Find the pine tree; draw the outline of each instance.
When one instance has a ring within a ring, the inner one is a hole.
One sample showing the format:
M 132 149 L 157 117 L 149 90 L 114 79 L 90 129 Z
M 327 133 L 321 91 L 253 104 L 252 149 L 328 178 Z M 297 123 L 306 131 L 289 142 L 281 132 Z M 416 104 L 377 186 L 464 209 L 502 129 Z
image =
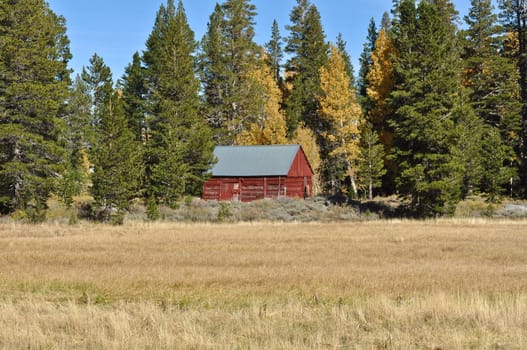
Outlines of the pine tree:
M 368 29 L 368 34 L 365 42 L 363 46 L 363 50 L 359 58 L 359 62 L 360 66 L 358 77 L 357 88 L 358 93 L 361 98 L 361 103 L 363 107 L 367 107 L 367 94 L 366 89 L 369 84 L 367 77 L 368 73 L 373 62 L 372 61 L 371 55 L 375 48 L 375 43 L 377 39 L 377 29 L 376 24 L 374 18 L 371 18 Z
M 218 5 L 210 18 L 208 30 L 202 41 L 201 74 L 204 85 L 207 118 L 214 131 L 216 142 L 226 144 L 232 144 L 239 133 L 255 120 L 258 111 L 254 109 L 255 102 L 254 97 L 255 91 L 251 90 L 253 85 L 249 74 L 256 68 L 260 51 L 254 40 L 254 18 L 256 14 L 256 8 L 247 0 L 228 0 L 220 6 Z
M 395 113 L 390 122 L 395 131 L 394 156 L 399 166 L 398 189 L 401 195 L 410 199 L 411 206 L 419 216 L 429 216 L 452 213 L 461 195 L 461 175 L 464 166 L 453 156 L 453 149 L 457 144 L 458 130 L 455 119 L 459 119 L 461 83 L 460 79 L 459 52 L 457 44 L 457 29 L 454 23 L 456 13 L 451 2 L 447 0 L 421 1 L 416 9 L 414 0 L 401 0 L 392 29 L 395 45 L 398 55 L 395 67 L 395 89 L 392 93 L 392 103 Z
M 514 58 L 517 64 L 519 72 L 520 102 L 522 104 L 521 115 L 521 126 L 518 143 L 518 155 L 520 180 L 520 184 L 523 196 L 527 196 L 527 20 L 527 16 L 526 12 L 527 4 L 526 0 L 498 0 L 500 11 L 500 18 L 507 32 L 513 33 L 513 35 L 518 44 L 516 54 Z
M 483 120 L 477 115 L 466 97 L 462 96 L 460 105 L 456 107 L 454 114 L 458 116 L 456 121 L 457 135 L 457 140 L 451 151 L 454 161 L 458 163 L 462 166 L 461 179 L 461 199 L 465 199 L 469 195 L 478 193 L 481 184 L 482 174 L 484 171 L 482 164 L 482 142 L 485 132 L 485 126 Z
M 147 130 L 147 124 L 146 115 L 147 117 L 146 98 L 148 91 L 144 67 L 142 67 L 140 54 L 136 52 L 133 56 L 132 63 L 127 66 L 125 70 L 125 73 L 120 82 L 122 86 L 123 99 L 126 116 L 129 122 L 129 127 L 134 133 L 137 141 L 142 142 L 146 142 Z
M 89 66 L 82 69 L 81 78 L 88 88 L 88 92 L 91 97 L 91 107 L 90 121 L 91 131 L 89 131 L 87 136 L 89 144 L 92 146 L 96 143 L 97 129 L 100 125 L 109 98 L 113 92 L 113 81 L 110 68 L 105 64 L 103 59 L 95 53 L 89 60 Z
M 369 200 L 373 200 L 373 193 L 374 189 L 380 188 L 382 184 L 382 177 L 386 172 L 384 165 L 384 146 L 379 142 L 379 138 L 377 132 L 373 130 L 371 124 L 365 124 L 361 132 L 360 145 L 360 153 L 357 164 L 357 176 L 362 188 L 365 188 Z
M 59 182 L 58 195 L 69 208 L 73 202 L 73 196 L 81 193 L 85 189 L 89 174 L 88 147 L 90 141 L 91 129 L 90 125 L 92 101 L 89 92 L 89 86 L 77 75 L 72 86 L 67 103 L 68 108 L 64 118 L 64 130 L 62 138 L 62 142 L 66 151 L 68 160 L 65 167 L 65 171 L 63 176 Z
M 228 138 L 227 134 L 226 125 L 228 121 L 229 107 L 225 102 L 229 89 L 229 73 L 227 65 L 227 54 L 223 40 L 223 32 L 225 25 L 224 16 L 222 7 L 217 3 L 214 10 L 210 16 L 207 31 L 201 42 L 201 51 L 199 59 L 201 81 L 203 85 L 204 99 L 204 103 L 205 107 L 203 112 L 206 116 L 208 123 L 212 129 L 215 142 L 218 144 L 226 143 Z
M 44 218 L 47 200 L 64 168 L 65 154 L 58 140 L 62 127 L 61 117 L 65 114 L 65 101 L 68 93 L 69 77 L 67 62 L 71 58 L 68 39 L 66 35 L 65 20 L 52 12 L 47 3 L 41 0 L 0 1 L 0 204 L 0 213 L 7 213 L 20 209 L 26 210 L 30 220 L 39 220 Z
M 94 54 L 90 60 L 90 65 L 82 71 L 81 77 L 92 99 L 90 128 L 93 130 L 89 136 L 90 142 L 89 158 L 93 168 L 91 176 L 92 185 L 90 191 L 98 208 L 102 209 L 100 220 L 108 221 L 117 219 L 116 223 L 122 223 L 124 212 L 129 206 L 131 200 L 139 195 L 139 187 L 143 173 L 142 154 L 140 145 L 129 126 L 125 113 L 121 90 L 113 90 L 113 83 L 111 71 L 100 56 Z
M 463 58 L 465 67 L 464 76 L 464 85 L 468 87 L 470 91 L 469 100 L 477 116 L 491 128 L 496 128 L 504 140 L 499 143 L 500 147 L 508 146 L 510 151 L 495 153 L 503 155 L 502 164 L 510 163 L 510 154 L 519 146 L 510 139 L 511 131 L 518 131 L 520 127 L 520 120 L 521 106 L 518 100 L 518 94 L 517 72 L 513 61 L 503 54 L 505 36 L 501 35 L 501 29 L 497 23 L 497 17 L 494 13 L 494 9 L 490 0 L 472 0 L 469 14 L 464 18 L 468 28 L 463 32 L 464 40 Z M 495 182 L 483 181 L 482 186 L 482 191 L 496 195 Z M 506 185 L 510 181 L 501 181 L 501 185 Z M 491 184 L 493 188 L 486 188 L 486 184 Z M 494 135 L 494 132 L 487 132 L 486 135 Z M 510 173 L 515 171 L 511 169 Z
M 482 149 L 481 156 L 482 177 L 481 180 L 482 187 L 485 191 L 487 196 L 487 200 L 491 202 L 496 202 L 505 192 L 505 184 L 509 183 L 511 179 L 515 179 L 517 176 L 516 169 L 506 166 L 503 160 L 511 156 L 511 152 L 509 147 L 503 143 L 501 136 L 496 128 L 487 127 L 483 135 L 481 149 Z
M 172 206 L 183 194 L 196 194 L 200 191 L 204 175 L 212 163 L 212 143 L 210 131 L 204 120 L 199 117 L 199 83 L 195 73 L 196 63 L 194 55 L 197 45 L 194 39 L 194 34 L 188 24 L 187 18 L 181 0 L 174 14 L 172 10 L 174 1 L 169 1 L 166 10 L 162 5 L 158 13 L 158 20 L 149 40 L 150 46 L 144 56 L 145 61 L 150 111 L 149 136 L 147 146 L 147 164 L 148 196 Z M 159 42 L 156 38 L 162 38 Z
M 350 78 L 350 87 L 351 89 L 355 89 L 355 75 L 353 66 L 351 60 L 351 58 L 346 48 L 347 44 L 347 43 L 343 38 L 342 34 L 340 32 L 337 36 L 335 45 L 336 45 L 338 49 L 340 54 L 344 60 L 345 62 L 346 72 L 347 74 Z
M 290 134 L 294 133 L 299 122 L 302 121 L 318 135 L 325 129 L 318 115 L 319 106 L 318 98 L 321 94 L 319 69 L 327 63 L 328 46 L 322 26 L 320 15 L 316 7 L 305 0 L 297 0 L 297 6 L 294 7 L 290 16 L 291 25 L 286 27 L 290 32 L 285 50 L 291 56 L 286 65 L 286 77 L 291 89 L 285 103 L 288 120 L 288 129 Z
M 93 168 L 91 193 L 97 206 L 102 209 L 102 220 L 121 224 L 124 215 L 124 211 L 128 209 L 131 201 L 140 195 L 139 190 L 143 173 L 143 159 L 140 144 L 135 138 L 134 133 L 129 128 L 120 91 L 118 90 L 105 99 L 105 106 L 102 110 L 100 123 L 97 128 L 97 143 L 93 146 L 92 153 Z
M 361 111 L 354 92 L 349 85 L 349 78 L 346 73 L 345 62 L 339 52 L 337 47 L 332 46 L 331 53 L 328 64 L 320 69 L 320 78 L 323 94 L 319 99 L 320 107 L 320 115 L 330 126 L 328 130 L 324 132 L 323 136 L 333 146 L 328 156 L 342 159 L 346 167 L 346 171 L 345 175 L 350 179 L 354 195 L 358 194 L 355 179 L 356 176 L 354 166 L 358 157 L 360 136 L 359 129 Z
M 282 38 L 280 34 L 278 23 L 275 18 L 273 22 L 271 33 L 271 39 L 265 46 L 268 56 L 268 63 L 276 83 L 281 86 L 282 82 L 281 73 L 281 61 L 283 58 L 282 42 Z

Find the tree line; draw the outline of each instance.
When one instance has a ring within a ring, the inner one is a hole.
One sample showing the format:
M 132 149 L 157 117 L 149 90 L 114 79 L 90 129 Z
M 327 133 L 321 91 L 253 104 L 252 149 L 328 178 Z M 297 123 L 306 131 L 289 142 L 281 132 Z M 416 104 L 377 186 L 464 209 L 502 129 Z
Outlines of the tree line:
M 79 74 L 72 78 L 67 65 L 71 57 L 64 18 L 55 14 L 44 0 L 13 0 L 0 3 L 0 214 L 22 211 L 35 220 L 44 219 L 49 197 L 54 194 L 70 207 L 76 194 L 90 193 L 104 221 L 124 214 L 133 199 L 144 199 L 151 219 L 156 217 L 158 205 L 175 206 L 182 196 L 200 194 L 201 186 L 215 160 L 212 153 L 214 146 L 301 143 L 315 171 L 317 190 L 326 193 L 344 193 L 353 198 L 395 194 L 405 199 L 412 214 L 422 217 L 451 214 L 459 201 L 472 194 L 483 194 L 491 202 L 505 195 L 527 198 L 527 13 L 525 0 L 499 0 L 495 9 L 491 0 L 472 0 L 469 13 L 461 20 L 451 0 L 394 0 L 391 11 L 383 16 L 379 28 L 372 18 L 356 76 L 342 34 L 332 41 L 326 38 L 317 6 L 308 0 L 298 0 L 291 10 L 284 38 L 276 21 L 272 24 L 270 41 L 262 46 L 254 42 L 256 7 L 248 0 L 224 0 L 210 15 L 205 36 L 197 41 L 188 21 L 182 1 L 169 0 L 160 7 L 143 51 L 134 54 L 123 75 L 115 83 L 110 69 L 96 53 Z

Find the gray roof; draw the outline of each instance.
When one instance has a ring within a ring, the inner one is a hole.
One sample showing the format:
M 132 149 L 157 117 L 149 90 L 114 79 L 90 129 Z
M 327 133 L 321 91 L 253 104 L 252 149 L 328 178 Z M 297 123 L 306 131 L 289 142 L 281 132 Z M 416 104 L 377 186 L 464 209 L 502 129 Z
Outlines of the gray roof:
M 270 146 L 217 146 L 213 152 L 218 161 L 212 168 L 212 176 L 231 176 L 287 176 L 297 153 L 300 148 L 300 145 L 274 145 Z

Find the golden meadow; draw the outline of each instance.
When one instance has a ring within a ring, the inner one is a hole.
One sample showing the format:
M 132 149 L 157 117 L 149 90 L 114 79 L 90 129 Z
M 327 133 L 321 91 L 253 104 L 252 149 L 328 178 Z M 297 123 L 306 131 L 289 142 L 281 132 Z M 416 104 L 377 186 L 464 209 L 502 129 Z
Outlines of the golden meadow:
M 382 221 L 357 223 L 311 224 L 290 223 L 198 224 L 130 223 L 118 227 L 88 224 L 70 226 L 49 224 L 31 226 L 11 223 L 0 225 L 0 349 L 436 349 L 527 349 L 527 221 L 468 219 L 428 221 Z

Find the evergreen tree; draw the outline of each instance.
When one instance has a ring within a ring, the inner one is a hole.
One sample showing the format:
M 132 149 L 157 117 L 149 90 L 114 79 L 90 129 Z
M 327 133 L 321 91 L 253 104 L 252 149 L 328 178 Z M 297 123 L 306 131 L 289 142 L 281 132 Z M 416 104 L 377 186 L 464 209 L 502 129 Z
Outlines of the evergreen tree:
M 340 54 L 344 60 L 345 62 L 346 72 L 347 74 L 350 78 L 350 88 L 354 90 L 355 90 L 355 79 L 354 75 L 355 75 L 353 66 L 351 60 L 351 58 L 349 54 L 346 49 L 347 43 L 343 38 L 342 34 L 340 32 L 337 36 L 335 45 L 338 49 Z
M 373 62 L 371 57 L 372 53 L 375 49 L 375 43 L 377 39 L 377 29 L 376 24 L 374 18 L 371 18 L 368 29 L 368 34 L 365 42 L 363 46 L 363 50 L 359 58 L 360 69 L 358 75 L 357 89 L 358 93 L 361 98 L 361 103 L 363 107 L 367 107 L 367 94 L 366 89 L 369 84 L 367 77 L 368 73 Z M 363 111 L 367 113 L 367 110 Z
M 458 163 L 462 166 L 461 181 L 461 198 L 464 199 L 469 195 L 477 193 L 481 183 L 482 173 L 484 170 L 482 166 L 482 140 L 484 137 L 485 126 L 482 120 L 475 112 L 464 96 L 463 96 L 459 105 L 454 112 L 457 117 L 456 125 L 457 129 L 457 142 L 451 150 L 454 162 Z
M 381 22 L 381 29 L 385 31 L 385 32 L 389 32 L 391 28 L 391 20 L 389 15 L 388 12 L 384 12 L 383 15 Z
M 504 157 L 501 161 L 502 165 L 509 163 L 510 155 L 518 146 L 509 136 L 520 129 L 520 120 L 521 106 L 518 100 L 518 88 L 516 68 L 512 60 L 503 55 L 505 38 L 501 33 L 501 29 L 497 24 L 497 17 L 494 13 L 492 4 L 490 0 L 472 0 L 469 14 L 464 18 L 468 27 L 464 32 L 464 46 L 463 57 L 465 66 L 464 83 L 470 90 L 469 100 L 477 116 L 491 128 L 496 128 L 502 136 L 503 141 L 498 143 L 502 147 L 509 146 L 509 152 L 496 152 Z M 495 182 L 483 181 L 482 186 L 482 191 L 489 193 L 494 197 L 496 193 Z M 500 181 L 501 185 L 506 185 L 509 181 Z M 494 132 L 487 132 L 486 135 L 494 135 Z M 493 188 L 486 188 L 487 184 L 491 184 Z
M 504 165 L 504 159 L 510 157 L 510 148 L 505 145 L 497 129 L 488 126 L 483 134 L 481 150 L 481 161 L 482 173 L 481 184 L 486 193 L 488 201 L 493 202 L 497 201 L 501 195 L 505 194 L 505 184 L 509 183 L 511 179 L 516 179 L 517 176 L 516 169 Z
M 139 191 L 143 172 L 143 159 L 140 145 L 128 124 L 120 91 L 118 90 L 106 97 L 104 107 L 101 111 L 101 119 L 97 129 L 97 142 L 92 149 L 93 172 L 91 177 L 92 181 L 91 193 L 97 206 L 102 209 L 102 220 L 121 224 L 125 209 L 129 209 L 130 201 L 140 195 Z
M 346 71 L 345 63 L 336 46 L 331 47 L 331 54 L 327 65 L 320 69 L 322 94 L 319 98 L 320 106 L 320 115 L 330 127 L 322 135 L 332 147 L 328 156 L 342 160 L 345 165 L 345 174 L 350 180 L 353 192 L 356 196 L 358 192 L 355 180 L 355 166 L 359 151 L 359 142 L 360 138 L 359 131 L 360 118 L 361 114 L 360 106 L 357 102 L 354 90 L 350 89 L 349 80 Z
M 100 126 L 109 97 L 113 94 L 113 81 L 110 68 L 105 64 L 102 58 L 95 53 L 89 60 L 89 66 L 82 69 L 81 78 L 88 88 L 88 92 L 91 97 L 91 106 L 90 121 L 91 131 L 88 131 L 88 142 L 92 147 L 97 141 L 97 128 Z
M 218 3 L 210 16 L 207 31 L 201 42 L 201 52 L 199 61 L 201 81 L 203 85 L 204 95 L 204 110 L 208 123 L 212 129 L 215 142 L 219 144 L 226 143 L 227 137 L 226 125 L 228 120 L 229 107 L 224 102 L 230 87 L 228 78 L 229 74 L 227 64 L 227 55 L 223 41 L 224 16 L 222 8 Z
M 18 209 L 25 209 L 31 220 L 39 220 L 44 218 L 47 199 L 56 186 L 56 180 L 63 171 L 65 155 L 58 139 L 62 128 L 61 118 L 65 112 L 65 101 L 68 93 L 69 77 L 67 62 L 71 58 L 68 39 L 66 35 L 65 20 L 52 12 L 47 3 L 41 0 L 0 1 L 0 204 L 0 213 L 8 213 Z
M 98 207 L 102 209 L 102 215 L 101 220 L 106 221 L 123 218 L 124 212 L 129 206 L 130 201 L 139 195 L 139 187 L 143 174 L 142 154 L 140 145 L 131 129 L 125 115 L 124 104 L 121 91 L 113 89 L 113 83 L 111 71 L 100 56 L 94 54 L 90 60 L 90 65 L 83 69 L 81 76 L 91 98 L 91 118 L 89 138 L 90 147 L 89 158 L 93 168 L 91 176 L 92 185 L 90 191 Z
M 121 82 L 125 112 L 129 124 L 129 128 L 133 131 L 137 141 L 142 142 L 146 142 L 147 130 L 147 124 L 146 117 L 147 113 L 146 102 L 146 97 L 148 93 L 148 90 L 146 82 L 145 70 L 142 66 L 140 54 L 136 52 L 134 53 L 132 63 L 127 66 Z
M 501 11 L 499 15 L 511 42 L 513 42 L 512 48 L 514 49 L 507 52 L 516 64 L 518 68 L 519 96 L 519 101 L 521 105 L 520 120 L 520 125 L 517 144 L 517 157 L 519 164 L 520 189 L 522 196 L 527 196 L 527 12 L 526 14 L 527 3 L 523 0 L 499 0 L 498 3 Z
M 280 34 L 278 23 L 275 18 L 273 22 L 271 33 L 271 39 L 265 46 L 268 56 L 268 63 L 274 78 L 279 87 L 282 83 L 281 72 L 281 61 L 283 58 L 282 42 L 282 38 Z
M 392 31 L 398 55 L 395 67 L 395 89 L 392 93 L 392 105 L 395 112 L 390 122 L 395 131 L 394 156 L 399 166 L 398 187 L 399 193 L 411 200 L 411 206 L 419 216 L 429 216 L 452 213 L 461 195 L 461 174 L 464 166 L 453 156 L 453 149 L 457 144 L 458 130 L 456 122 L 460 112 L 460 79 L 459 52 L 456 39 L 457 29 L 454 23 L 456 12 L 451 2 L 447 0 L 421 1 L 416 9 L 414 0 L 402 0 L 397 8 Z
M 256 8 L 247 0 L 228 0 L 221 5 L 217 5 L 210 19 L 207 32 L 202 41 L 201 73 L 204 86 L 207 118 L 214 131 L 217 143 L 232 144 L 239 133 L 254 120 L 257 112 L 254 108 L 254 91 L 250 89 L 253 85 L 249 73 L 256 67 L 260 50 L 253 40 L 254 36 L 254 18 L 256 14 Z
M 287 112 L 289 133 L 293 134 L 299 122 L 302 121 L 317 134 L 321 134 L 326 129 L 318 115 L 319 105 L 318 98 L 321 94 L 319 69 L 327 63 L 328 45 L 325 40 L 325 35 L 322 27 L 320 15 L 316 7 L 305 0 L 297 0 L 297 6 L 294 7 L 290 16 L 291 25 L 286 27 L 290 32 L 285 50 L 291 56 L 286 65 L 286 73 L 287 83 L 292 87 L 285 103 Z
M 358 158 L 357 171 L 358 180 L 361 185 L 361 187 L 366 189 L 369 201 L 373 199 L 373 193 L 374 189 L 380 188 L 382 184 L 382 177 L 386 172 L 384 165 L 384 146 L 379 142 L 379 138 L 376 131 L 375 132 L 370 124 L 366 124 L 361 132 L 360 147 L 360 154 Z
M 65 126 L 62 138 L 62 142 L 67 153 L 67 162 L 64 174 L 59 183 L 58 195 L 69 208 L 73 202 L 73 196 L 81 193 L 85 188 L 89 172 L 88 149 L 90 140 L 91 130 L 90 124 L 92 101 L 89 92 L 89 86 L 77 75 L 70 91 L 70 95 L 67 102 L 68 109 L 64 117 L 64 122 Z
M 166 8 L 161 6 L 156 24 L 148 42 L 150 43 L 144 56 L 145 61 L 150 111 L 150 120 L 147 148 L 147 158 L 148 196 L 172 206 L 183 194 L 195 194 L 200 191 L 204 174 L 210 167 L 212 160 L 212 143 L 210 131 L 204 120 L 199 117 L 199 83 L 195 73 L 196 63 L 193 55 L 197 47 L 193 32 L 189 26 L 181 0 L 173 13 L 173 1 L 169 1 Z

